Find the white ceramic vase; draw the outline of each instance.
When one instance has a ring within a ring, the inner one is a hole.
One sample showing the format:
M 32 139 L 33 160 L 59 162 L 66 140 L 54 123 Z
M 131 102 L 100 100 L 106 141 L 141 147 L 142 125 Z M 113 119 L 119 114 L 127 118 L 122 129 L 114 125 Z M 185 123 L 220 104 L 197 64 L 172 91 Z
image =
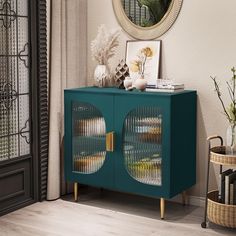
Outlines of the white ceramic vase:
M 94 72 L 94 76 L 95 84 L 100 87 L 106 87 L 107 80 L 109 76 L 109 70 L 107 66 L 108 65 L 97 65 Z
M 134 83 L 134 87 L 137 89 L 142 91 L 145 90 L 145 89 L 147 85 L 147 81 L 144 77 L 143 75 L 141 76 L 139 77 L 141 78 L 136 79 Z
M 125 89 L 127 90 L 132 87 L 132 81 L 131 77 L 125 77 L 125 80 L 123 81 Z

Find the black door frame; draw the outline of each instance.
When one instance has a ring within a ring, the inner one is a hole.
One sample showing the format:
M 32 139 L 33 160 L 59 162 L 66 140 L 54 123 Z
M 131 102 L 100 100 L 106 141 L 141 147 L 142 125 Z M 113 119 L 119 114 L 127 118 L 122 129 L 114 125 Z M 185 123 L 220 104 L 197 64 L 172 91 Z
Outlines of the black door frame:
M 32 99 L 32 117 L 34 125 L 33 126 L 33 142 L 34 164 L 34 174 L 35 178 L 33 182 L 34 182 L 34 197 L 35 201 L 42 201 L 46 199 L 47 186 L 48 146 L 48 134 L 49 130 L 48 115 L 48 88 L 47 65 L 47 4 L 46 0 L 31 0 L 31 40 L 32 44 L 31 46 L 32 64 L 31 71 L 33 80 L 32 81 L 32 94 L 34 95 Z

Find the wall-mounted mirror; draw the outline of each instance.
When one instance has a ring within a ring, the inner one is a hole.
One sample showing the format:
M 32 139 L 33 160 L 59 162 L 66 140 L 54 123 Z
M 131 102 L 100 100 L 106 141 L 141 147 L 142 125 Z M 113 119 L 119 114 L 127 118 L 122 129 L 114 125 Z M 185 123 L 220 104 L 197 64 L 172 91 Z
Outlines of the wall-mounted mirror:
M 178 15 L 182 5 L 182 0 L 113 0 L 113 7 L 117 18 L 120 24 L 125 31 L 133 37 L 139 39 L 153 39 L 158 37 L 165 33 L 172 25 L 176 19 Z

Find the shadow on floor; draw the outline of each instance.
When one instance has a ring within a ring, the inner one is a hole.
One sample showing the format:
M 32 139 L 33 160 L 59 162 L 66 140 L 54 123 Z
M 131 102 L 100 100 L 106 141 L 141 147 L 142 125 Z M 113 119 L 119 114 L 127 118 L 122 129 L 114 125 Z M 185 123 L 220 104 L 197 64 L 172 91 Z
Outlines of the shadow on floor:
M 66 195 L 62 197 L 62 199 L 68 201 L 84 205 L 96 207 L 103 208 L 110 210 L 138 216 L 145 217 L 157 220 L 160 220 L 160 216 L 159 199 L 157 199 L 140 196 L 106 190 L 83 186 L 80 191 L 79 199 L 77 203 L 75 202 L 72 194 Z M 184 206 L 181 204 L 169 201 L 166 201 L 165 214 L 165 221 L 168 222 L 187 224 L 194 225 L 199 225 L 199 230 L 201 230 L 201 224 L 203 220 L 204 210 L 203 208 L 189 205 Z M 231 235 L 236 233 L 236 229 L 231 229 L 223 227 L 210 223 L 209 228 L 217 233 L 221 234 L 223 229 L 225 236 L 228 232 Z
M 94 188 L 88 187 L 84 187 L 80 190 L 80 194 L 78 202 L 80 204 L 98 207 L 129 214 L 156 219 L 160 218 L 159 198 L 157 199 L 140 196 L 123 193 L 115 192 L 107 190 L 102 190 Z M 188 221 L 194 224 L 200 224 L 202 219 L 200 218 L 203 214 L 203 209 L 198 207 L 186 205 L 185 207 L 184 205 L 168 201 L 166 201 L 165 216 L 166 221 L 184 222 Z M 64 200 L 74 202 L 73 195 L 72 194 L 61 197 Z M 189 219 L 188 215 L 192 215 Z

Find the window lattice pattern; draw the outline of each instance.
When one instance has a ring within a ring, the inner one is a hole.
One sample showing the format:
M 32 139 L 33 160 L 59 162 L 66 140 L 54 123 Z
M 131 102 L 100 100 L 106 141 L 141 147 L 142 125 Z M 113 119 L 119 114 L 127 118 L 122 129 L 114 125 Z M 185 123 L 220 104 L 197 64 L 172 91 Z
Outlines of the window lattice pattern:
M 30 136 L 31 138 L 30 129 L 30 90 L 29 67 L 29 63 L 30 59 L 29 54 L 29 33 L 28 0 L 0 0 L 0 148 L 0 161 L 16 158 L 30 154 Z

